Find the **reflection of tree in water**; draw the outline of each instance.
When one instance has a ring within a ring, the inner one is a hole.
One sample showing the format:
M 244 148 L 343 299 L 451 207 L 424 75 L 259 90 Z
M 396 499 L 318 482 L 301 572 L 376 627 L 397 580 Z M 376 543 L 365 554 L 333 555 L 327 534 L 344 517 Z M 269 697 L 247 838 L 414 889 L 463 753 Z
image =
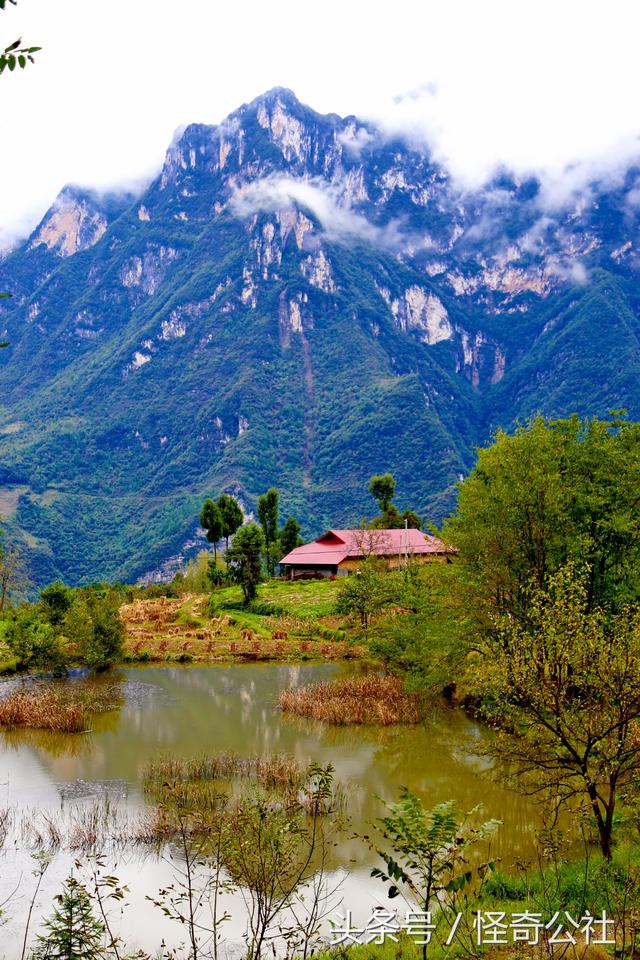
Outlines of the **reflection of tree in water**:
M 344 785 L 347 792 L 347 810 L 356 823 L 370 825 L 381 815 L 382 806 L 379 800 L 395 801 L 399 785 L 406 785 L 430 806 L 453 798 L 461 812 L 473 809 L 482 797 L 481 818 L 492 817 L 503 820 L 503 824 L 494 841 L 494 848 L 503 856 L 513 859 L 532 852 L 535 832 L 541 825 L 540 813 L 532 802 L 515 793 L 505 790 L 493 780 L 491 769 L 481 762 L 475 750 L 488 733 L 459 710 L 450 708 L 444 701 L 433 703 L 430 718 L 419 724 L 381 727 L 367 726 L 337 726 L 287 715 L 287 722 L 300 736 L 316 743 L 316 755 L 330 756 L 336 768 L 336 776 Z

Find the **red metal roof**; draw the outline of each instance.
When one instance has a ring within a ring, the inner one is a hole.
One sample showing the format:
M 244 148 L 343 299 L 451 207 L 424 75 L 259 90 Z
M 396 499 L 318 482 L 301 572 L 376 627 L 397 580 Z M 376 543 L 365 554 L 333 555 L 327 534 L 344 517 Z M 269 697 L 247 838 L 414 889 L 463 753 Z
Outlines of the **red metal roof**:
M 438 539 L 413 528 L 407 530 L 401 529 L 367 530 L 358 529 L 346 530 L 329 530 L 315 541 L 296 548 L 286 555 L 280 562 L 287 565 L 333 566 L 339 564 L 348 557 L 358 558 L 370 555 L 381 556 L 392 556 L 407 553 L 411 555 L 422 554 L 441 554 L 453 552 L 452 548 L 448 547 Z

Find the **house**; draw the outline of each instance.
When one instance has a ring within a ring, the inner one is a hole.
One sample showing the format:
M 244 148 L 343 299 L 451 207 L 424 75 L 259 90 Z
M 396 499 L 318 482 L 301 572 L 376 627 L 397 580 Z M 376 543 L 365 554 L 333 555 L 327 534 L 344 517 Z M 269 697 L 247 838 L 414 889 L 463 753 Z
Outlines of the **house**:
M 342 576 L 354 572 L 366 557 L 374 556 L 385 559 L 389 569 L 397 568 L 405 563 L 408 557 L 424 562 L 433 561 L 450 562 L 456 551 L 438 539 L 415 529 L 351 529 L 347 530 L 329 530 L 312 542 L 296 548 L 287 554 L 280 562 L 286 576 L 290 578 Z

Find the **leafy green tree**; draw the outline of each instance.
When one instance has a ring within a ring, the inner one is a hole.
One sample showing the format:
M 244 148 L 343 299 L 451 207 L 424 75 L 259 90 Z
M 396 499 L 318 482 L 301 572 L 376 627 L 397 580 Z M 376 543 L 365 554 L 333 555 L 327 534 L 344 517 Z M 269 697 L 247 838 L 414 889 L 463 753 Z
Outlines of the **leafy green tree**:
M 451 800 L 426 811 L 420 799 L 402 786 L 398 803 L 386 803 L 388 814 L 378 821 L 383 838 L 391 844 L 391 852 L 376 848 L 385 863 L 386 872 L 375 867 L 370 874 L 389 884 L 388 897 L 393 898 L 401 894 L 401 886 L 405 887 L 423 912 L 430 912 L 436 904 L 441 910 L 446 904 L 446 894 L 454 893 L 472 880 L 475 874 L 481 876 L 494 865 L 489 863 L 478 865 L 474 871 L 470 870 L 464 854 L 472 845 L 491 836 L 500 824 L 496 820 L 487 821 L 477 828 L 471 828 L 456 816 L 455 803 Z M 426 937 L 422 945 L 423 958 L 427 955 Z
M 235 583 L 241 586 L 245 602 L 255 599 L 257 592 L 257 587 L 261 580 L 261 556 L 265 546 L 262 529 L 257 524 L 249 524 L 242 527 L 236 534 L 227 555 L 227 566 L 230 578 Z
M 421 529 L 422 525 L 422 520 L 419 515 L 414 512 L 415 511 L 409 509 L 404 511 L 402 515 L 402 519 L 407 522 L 408 528 L 412 529 Z
M 479 695 L 481 713 L 500 732 L 487 749 L 502 762 L 503 775 L 516 789 L 547 794 L 557 806 L 582 798 L 593 818 L 604 858 L 611 857 L 617 798 L 640 779 L 640 613 L 636 607 L 626 608 L 611 617 L 589 605 L 589 571 L 572 563 L 549 576 L 546 589 L 532 588 L 528 595 L 529 614 L 526 624 L 505 613 L 496 617 L 496 630 L 484 636 L 468 668 L 473 690 Z M 504 731 L 517 731 L 516 737 Z
M 285 556 L 294 549 L 303 543 L 300 533 L 300 526 L 293 516 L 289 516 L 280 533 L 279 541 L 280 543 L 280 558 Z
M 217 504 L 221 514 L 222 520 L 222 535 L 225 539 L 226 550 L 229 550 L 229 537 L 233 536 L 242 524 L 244 519 L 242 510 L 237 500 L 232 496 L 223 492 L 218 499 Z
M 369 490 L 373 496 L 378 502 L 382 513 L 388 511 L 395 493 L 395 481 L 393 477 L 389 472 L 381 475 L 374 475 L 371 479 L 369 485 Z
M 217 552 L 216 545 L 223 535 L 223 517 L 219 506 L 208 498 L 203 505 L 200 515 L 200 524 L 202 528 L 206 530 L 206 535 L 207 541 L 213 545 L 214 553 L 214 559 L 217 563 Z
M 452 565 L 422 564 L 410 556 L 407 565 L 401 569 L 385 574 L 393 614 L 380 618 L 370 636 L 368 646 L 372 655 L 394 671 L 401 671 L 415 687 L 428 688 L 436 695 L 443 693 L 453 696 L 460 673 L 460 632 L 451 599 Z
M 387 509 L 382 512 L 379 516 L 374 518 L 368 526 L 372 529 L 395 529 L 404 527 L 404 519 L 397 507 L 393 504 L 390 504 Z
M 118 660 L 121 654 L 124 635 L 124 630 L 118 614 L 119 605 L 116 597 L 109 594 L 101 595 L 95 591 L 88 589 L 84 591 L 78 591 L 61 625 L 62 633 L 74 647 L 77 658 L 90 667 L 97 670 L 104 670 Z
M 278 522 L 279 500 L 278 490 L 272 487 L 264 494 L 258 497 L 258 518 L 262 528 L 265 545 L 265 554 L 269 575 L 273 576 L 275 568 L 274 552 L 270 548 L 275 545 L 278 538 Z
M 60 626 L 73 601 L 73 590 L 60 581 L 55 581 L 40 592 L 40 600 L 45 614 L 50 623 L 54 626 Z
M 499 430 L 493 444 L 479 451 L 477 466 L 460 485 L 457 512 L 444 525 L 443 538 L 457 547 L 457 594 L 463 614 L 475 634 L 491 629 L 496 610 L 526 621 L 531 584 L 543 590 L 550 576 L 571 559 L 588 567 L 587 599 L 590 609 L 603 605 L 615 609 L 640 597 L 640 425 L 617 417 L 607 421 L 574 418 L 549 421 L 539 417 L 510 436 Z
M 64 673 L 68 659 L 59 637 L 51 624 L 41 619 L 38 609 L 34 606 L 25 606 L 16 611 L 5 629 L 5 641 L 11 652 L 17 661 L 17 669 L 22 670 L 33 669 L 50 670 L 56 673 Z
M 357 570 L 350 576 L 341 579 L 336 600 L 336 612 L 351 615 L 356 614 L 359 618 L 362 626 L 366 633 L 370 623 L 371 617 L 385 606 L 391 602 L 393 596 L 391 582 L 388 578 L 384 563 L 374 556 L 364 558 Z
M 90 896 L 84 886 L 71 876 L 65 882 L 61 893 L 55 897 L 57 905 L 51 918 L 43 923 L 46 933 L 38 936 L 33 956 L 34 960 L 106 960 L 107 952 L 103 946 L 104 928 L 94 915 Z

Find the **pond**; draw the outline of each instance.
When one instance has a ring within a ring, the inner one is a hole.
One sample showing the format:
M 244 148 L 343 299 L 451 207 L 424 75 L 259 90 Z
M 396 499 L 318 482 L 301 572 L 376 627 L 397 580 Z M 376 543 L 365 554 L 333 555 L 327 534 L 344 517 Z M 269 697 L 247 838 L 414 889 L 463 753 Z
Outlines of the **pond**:
M 336 854 L 335 872 L 344 876 L 340 893 L 344 909 L 368 916 L 373 905 L 385 902 L 385 887 L 368 876 L 377 859 L 362 842 L 351 835 L 370 832 L 372 822 L 384 812 L 380 798 L 394 801 L 402 784 L 420 796 L 428 807 L 453 798 L 464 813 L 481 803 L 483 819 L 494 817 L 503 822 L 491 849 L 507 863 L 530 856 L 539 813 L 525 798 L 502 789 L 472 748 L 487 734 L 460 711 L 436 704 L 427 720 L 417 726 L 369 727 L 332 727 L 283 715 L 277 708 L 278 693 L 285 687 L 335 678 L 355 672 L 359 666 L 344 664 L 262 664 L 218 666 L 152 666 L 117 670 L 124 696 L 122 709 L 98 716 L 89 735 L 73 735 L 28 731 L 4 732 L 0 738 L 0 807 L 18 807 L 23 811 L 45 811 L 55 818 L 102 795 L 131 815 L 144 809 L 146 802 L 141 782 L 141 770 L 149 760 L 165 755 L 186 757 L 230 751 L 244 757 L 289 753 L 301 762 L 333 763 L 336 780 L 344 786 L 351 825 Z M 171 858 L 129 851 L 119 855 L 112 868 L 129 887 L 131 904 L 117 924 L 130 945 L 155 951 L 161 938 L 175 943 L 185 936 L 148 901 L 171 876 Z M 21 955 L 20 939 L 35 880 L 30 852 L 13 836 L 0 859 L 0 903 L 14 893 L 5 909 L 10 921 L 2 929 L 0 955 L 10 960 Z M 58 853 L 44 877 L 33 914 L 37 917 L 51 913 L 51 902 L 74 859 L 70 854 Z M 225 932 L 233 952 L 241 953 L 244 919 L 237 900 L 229 906 L 234 916 Z

